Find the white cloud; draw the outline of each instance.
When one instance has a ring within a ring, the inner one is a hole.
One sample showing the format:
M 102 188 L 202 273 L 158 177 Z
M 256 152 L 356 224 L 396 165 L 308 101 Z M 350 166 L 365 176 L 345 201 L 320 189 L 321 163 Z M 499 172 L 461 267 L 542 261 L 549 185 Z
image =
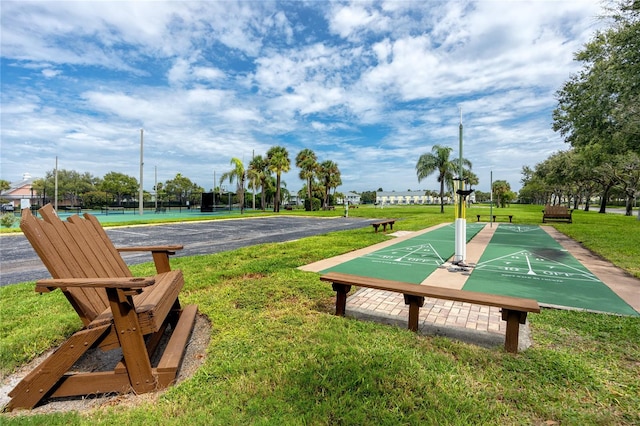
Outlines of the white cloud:
M 197 66 L 193 68 L 193 74 L 195 78 L 203 80 L 212 81 L 223 79 L 225 76 L 224 72 L 217 68 L 211 67 L 205 67 Z
M 370 31 L 379 32 L 388 30 L 390 25 L 387 17 L 383 16 L 376 10 L 372 7 L 367 7 L 367 2 L 358 2 L 348 5 L 336 5 L 331 12 L 329 27 L 334 32 L 347 39 L 355 37 L 357 33 Z
M 274 144 L 286 145 L 293 157 L 300 148 L 311 147 L 320 158 L 336 160 L 343 173 L 344 190 L 435 188 L 435 179 L 418 184 L 414 168 L 418 157 L 436 143 L 457 146 L 458 108 L 463 106 L 466 152 L 478 173 L 492 169 L 518 188 L 521 166 L 534 164 L 565 145 L 550 127 L 555 92 L 577 67 L 571 58 L 597 27 L 598 1 L 573 0 L 548 2 L 468 1 L 434 2 L 406 1 L 305 2 L 284 3 L 274 2 L 3 2 L 2 61 L 7 71 L 2 80 L 2 177 L 10 180 L 26 171 L 42 176 L 56 154 L 64 159 L 64 166 L 101 175 L 115 168 L 135 176 L 138 130 L 144 126 L 149 145 L 147 165 L 158 165 L 161 181 L 182 172 L 208 188 L 215 170 L 228 170 L 229 158 L 263 154 Z M 290 191 L 301 184 L 294 169 L 287 178 Z

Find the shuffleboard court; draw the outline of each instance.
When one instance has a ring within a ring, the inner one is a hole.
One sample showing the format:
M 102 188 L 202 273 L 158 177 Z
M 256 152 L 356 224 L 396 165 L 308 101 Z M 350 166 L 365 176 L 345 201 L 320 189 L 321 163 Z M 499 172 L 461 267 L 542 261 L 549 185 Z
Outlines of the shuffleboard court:
M 324 273 L 332 271 L 364 276 L 395 280 L 419 284 L 434 271 L 454 254 L 455 246 L 455 231 L 453 223 L 406 240 L 401 242 L 340 264 L 322 271 Z M 467 241 L 474 237 L 486 224 L 471 223 L 467 225 Z
M 640 315 L 605 284 L 589 271 L 554 239 L 538 226 L 529 226 L 500 224 L 476 266 L 464 286 L 465 290 L 537 299 L 541 304 L 594 311 L 636 316 Z

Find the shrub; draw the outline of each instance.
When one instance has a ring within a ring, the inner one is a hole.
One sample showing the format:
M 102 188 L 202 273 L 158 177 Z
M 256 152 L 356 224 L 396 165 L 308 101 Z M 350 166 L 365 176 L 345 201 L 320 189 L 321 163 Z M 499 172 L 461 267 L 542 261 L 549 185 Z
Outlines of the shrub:
M 0 217 L 0 223 L 3 227 L 7 228 L 11 228 L 15 223 L 17 220 L 13 213 L 6 213 L 1 216 Z

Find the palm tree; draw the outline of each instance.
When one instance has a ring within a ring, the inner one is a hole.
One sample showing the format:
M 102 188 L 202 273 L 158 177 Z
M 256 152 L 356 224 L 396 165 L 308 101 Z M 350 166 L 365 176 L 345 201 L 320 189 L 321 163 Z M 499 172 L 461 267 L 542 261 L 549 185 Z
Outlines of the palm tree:
M 342 185 L 341 174 L 340 170 L 338 169 L 336 164 L 336 173 L 335 173 L 331 176 L 330 183 L 330 187 L 334 189 L 334 201 L 336 198 L 336 191 L 338 186 Z
M 237 182 L 237 193 L 238 201 L 240 204 L 241 215 L 244 211 L 244 195 L 245 175 L 246 177 L 244 165 L 240 159 L 233 157 L 230 162 L 234 167 L 233 169 L 223 174 L 220 179 L 220 185 L 227 179 L 231 185 L 235 179 Z
M 445 183 L 450 191 L 453 187 L 454 173 L 459 172 L 458 168 L 459 160 L 449 158 L 453 148 L 439 145 L 434 145 L 430 153 L 421 155 L 416 166 L 417 177 L 419 182 L 437 171 L 438 175 L 437 181 L 440 183 L 440 197 L 441 213 L 444 213 L 444 191 Z M 463 164 L 471 169 L 471 162 L 463 158 Z
M 290 171 L 290 160 L 286 148 L 282 146 L 274 146 L 269 149 L 267 153 L 267 160 L 269 165 L 269 169 L 276 174 L 276 193 L 274 203 L 274 212 L 279 212 L 281 197 L 281 173 Z
M 438 175 L 437 181 L 440 183 L 440 195 L 441 213 L 444 213 L 444 185 L 453 179 L 453 172 L 456 166 L 450 159 L 450 155 L 453 150 L 452 148 L 439 145 L 433 145 L 431 153 L 427 153 L 420 156 L 416 168 L 417 176 L 419 182 L 437 171 Z
M 336 163 L 330 160 L 326 160 L 319 165 L 318 170 L 318 176 L 323 185 L 325 190 L 323 208 L 327 208 L 328 206 L 330 190 L 333 187 L 339 185 L 340 177 L 340 172 Z
M 306 148 L 300 151 L 296 157 L 296 165 L 300 170 L 299 177 L 306 181 L 307 191 L 307 203 L 305 203 L 305 210 L 311 211 L 313 207 L 312 186 L 312 181 L 318 166 L 316 154 L 310 149 Z
M 267 180 L 270 176 L 271 171 L 269 169 L 267 161 L 260 155 L 253 157 L 250 163 L 247 172 L 248 177 L 252 182 L 252 186 L 255 192 L 257 186 L 261 188 L 261 208 L 264 212 L 266 204 L 266 191 L 268 184 Z

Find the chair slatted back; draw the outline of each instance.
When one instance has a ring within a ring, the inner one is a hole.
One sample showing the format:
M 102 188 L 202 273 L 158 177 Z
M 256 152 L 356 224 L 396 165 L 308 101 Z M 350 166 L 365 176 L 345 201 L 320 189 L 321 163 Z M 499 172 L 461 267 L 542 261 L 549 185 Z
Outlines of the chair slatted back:
M 84 219 L 75 215 L 64 221 L 60 220 L 52 206 L 49 204 L 38 210 L 43 219 L 35 218 L 28 209 L 23 211 L 20 227 L 53 278 L 107 278 L 132 276 L 126 264 L 97 220 L 94 216 L 86 214 Z M 65 295 L 86 325 L 99 315 L 109 306 L 106 291 L 100 288 L 68 288 L 64 290 Z

